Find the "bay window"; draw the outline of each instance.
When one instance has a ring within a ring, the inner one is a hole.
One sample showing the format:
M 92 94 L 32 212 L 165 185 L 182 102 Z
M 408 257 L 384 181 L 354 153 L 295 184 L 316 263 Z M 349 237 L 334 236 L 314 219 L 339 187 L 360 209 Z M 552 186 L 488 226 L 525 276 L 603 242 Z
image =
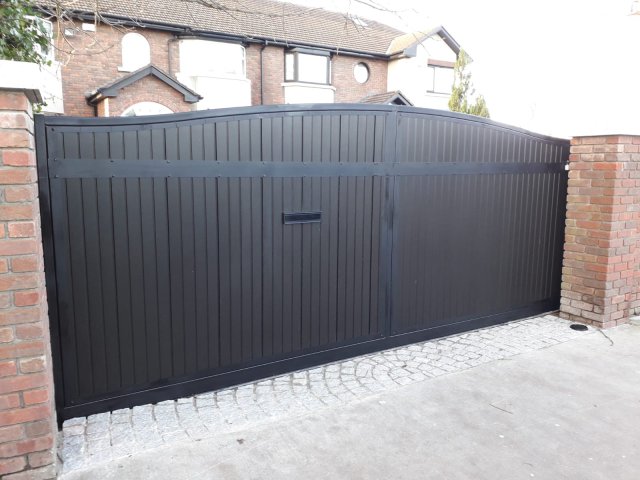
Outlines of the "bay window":
M 192 76 L 208 76 L 234 78 L 246 78 L 245 50 L 243 46 L 238 44 L 227 43 L 195 39 L 190 39 L 181 41 L 180 56 L 180 73 Z
M 251 105 L 251 84 L 246 75 L 246 65 L 245 48 L 239 44 L 221 42 L 210 40 L 188 38 L 180 41 L 179 61 L 180 65 L 180 72 L 176 74 L 178 80 L 191 88 L 204 97 L 197 105 L 197 109 L 219 108 Z

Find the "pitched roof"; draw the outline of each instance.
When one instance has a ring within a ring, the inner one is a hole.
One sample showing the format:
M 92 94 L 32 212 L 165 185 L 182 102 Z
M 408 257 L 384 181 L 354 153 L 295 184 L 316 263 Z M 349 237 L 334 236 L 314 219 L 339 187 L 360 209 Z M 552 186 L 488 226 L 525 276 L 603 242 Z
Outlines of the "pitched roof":
M 387 25 L 367 19 L 350 20 L 341 13 L 270 0 L 99 0 L 100 16 L 175 25 L 202 32 L 215 32 L 250 39 L 268 40 L 380 55 L 385 55 L 393 39 L 405 33 Z M 95 10 L 96 0 L 36 0 L 39 6 L 53 8 L 58 2 L 71 11 L 79 13 L 90 13 Z
M 399 91 L 392 91 L 378 94 L 370 95 L 360 100 L 359 103 L 377 104 L 400 105 L 413 106 L 413 103 Z
M 153 76 L 185 96 L 184 101 L 188 103 L 195 103 L 204 98 L 182 83 L 177 81 L 155 66 L 150 64 L 126 75 L 109 84 L 99 88 L 93 93 L 88 98 L 89 103 L 95 103 L 105 97 L 116 97 L 121 89 L 126 87 L 147 76 Z
M 443 26 L 438 26 L 431 29 L 407 33 L 394 38 L 391 42 L 387 51 L 387 54 L 392 55 L 406 52 L 416 45 L 428 38 L 434 35 L 440 36 L 447 45 L 458 55 L 460 51 L 460 46 L 456 41 Z

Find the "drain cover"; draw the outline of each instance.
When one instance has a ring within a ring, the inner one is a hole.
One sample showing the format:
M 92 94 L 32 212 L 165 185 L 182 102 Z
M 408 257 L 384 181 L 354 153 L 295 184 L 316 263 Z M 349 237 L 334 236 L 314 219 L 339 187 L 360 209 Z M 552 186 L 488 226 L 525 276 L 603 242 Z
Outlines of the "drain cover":
M 579 331 L 587 331 L 588 329 L 589 328 L 585 325 L 581 324 L 571 324 L 570 327 L 571 329 Z

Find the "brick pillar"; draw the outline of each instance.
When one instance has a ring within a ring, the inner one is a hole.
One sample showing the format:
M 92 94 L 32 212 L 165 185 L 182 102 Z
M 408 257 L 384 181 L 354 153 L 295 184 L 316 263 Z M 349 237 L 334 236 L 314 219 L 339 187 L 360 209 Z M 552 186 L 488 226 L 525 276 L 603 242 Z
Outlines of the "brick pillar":
M 617 136 L 579 137 L 572 140 L 571 150 L 560 315 L 564 318 L 588 323 L 604 328 L 627 322 L 630 316 L 640 314 L 640 137 Z
M 55 446 L 56 430 L 48 319 L 44 277 L 34 145 L 33 120 L 31 105 L 24 91 L 0 90 L 0 477 L 4 479 L 43 479 L 55 477 Z

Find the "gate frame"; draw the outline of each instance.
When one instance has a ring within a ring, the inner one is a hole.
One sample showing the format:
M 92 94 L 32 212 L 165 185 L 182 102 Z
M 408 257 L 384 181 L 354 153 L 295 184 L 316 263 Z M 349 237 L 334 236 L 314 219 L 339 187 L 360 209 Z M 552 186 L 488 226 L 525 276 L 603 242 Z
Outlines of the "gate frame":
M 386 222 L 384 240 L 380 246 L 381 254 L 386 255 L 385 272 L 387 280 L 384 291 L 384 333 L 382 337 L 363 341 L 356 339 L 316 351 L 312 350 L 296 356 L 284 355 L 267 363 L 246 364 L 242 367 L 218 369 L 218 373 L 208 375 L 196 374 L 174 377 L 171 384 L 161 384 L 147 389 L 133 388 L 120 389 L 117 396 L 111 395 L 107 398 L 98 397 L 90 402 L 65 407 L 62 361 L 61 328 L 57 290 L 55 256 L 46 127 L 67 126 L 123 126 L 143 123 L 166 124 L 211 118 L 250 116 L 276 113 L 286 116 L 298 116 L 311 112 L 377 112 L 389 114 L 384 133 L 385 143 L 382 163 L 392 167 L 396 163 L 398 115 L 405 113 L 447 118 L 455 123 L 475 123 L 533 137 L 539 140 L 557 143 L 565 140 L 535 133 L 488 119 L 448 111 L 391 105 L 349 104 L 304 104 L 243 107 L 140 117 L 56 117 L 35 115 L 36 150 L 44 254 L 47 264 L 45 270 L 49 308 L 57 416 L 60 425 L 66 419 L 116 409 L 188 396 L 205 391 L 220 389 L 352 357 L 467 331 L 469 322 L 473 322 L 475 329 L 558 310 L 560 291 L 556 299 L 544 301 L 496 314 L 466 319 L 452 324 L 393 335 L 391 331 L 392 322 L 393 250 L 394 200 L 396 195 L 395 174 L 386 172 L 382 223 Z M 450 162 L 439 169 L 456 169 L 458 164 Z M 552 171 L 565 170 L 564 165 L 548 165 Z M 564 213 L 564 205 L 560 201 L 558 206 Z M 494 166 L 500 172 L 501 163 Z

